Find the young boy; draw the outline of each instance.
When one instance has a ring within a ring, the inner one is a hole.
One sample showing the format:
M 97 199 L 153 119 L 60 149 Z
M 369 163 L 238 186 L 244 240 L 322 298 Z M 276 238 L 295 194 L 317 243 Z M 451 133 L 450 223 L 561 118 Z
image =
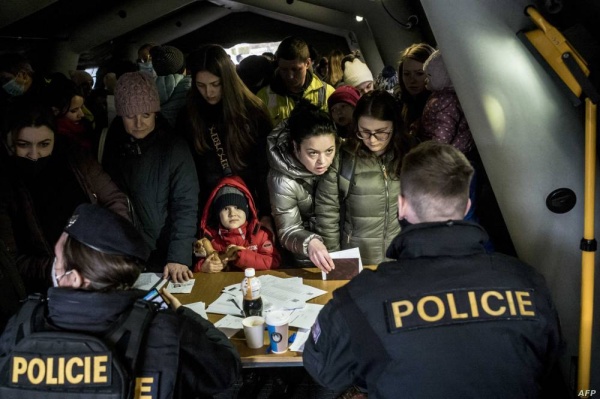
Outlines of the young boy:
M 229 263 L 241 269 L 252 267 L 258 270 L 262 270 L 278 268 L 281 260 L 280 255 L 273 245 L 272 232 L 260 226 L 255 205 L 248 189 L 239 176 L 230 176 L 222 179 L 212 192 L 204 209 L 200 225 L 200 235 L 208 239 L 211 245 L 204 245 L 205 250 L 209 247 L 204 257 L 199 258 L 195 265 L 194 271 L 208 272 L 213 273 L 228 270 Z

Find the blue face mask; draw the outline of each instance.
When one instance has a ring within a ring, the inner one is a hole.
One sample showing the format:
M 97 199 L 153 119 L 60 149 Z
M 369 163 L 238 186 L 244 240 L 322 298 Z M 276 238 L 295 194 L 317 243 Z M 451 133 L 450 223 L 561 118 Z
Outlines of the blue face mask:
M 16 78 L 13 78 L 2 86 L 3 90 L 8 94 L 11 96 L 15 97 L 23 95 L 25 92 L 25 86 L 21 84 L 16 81 Z

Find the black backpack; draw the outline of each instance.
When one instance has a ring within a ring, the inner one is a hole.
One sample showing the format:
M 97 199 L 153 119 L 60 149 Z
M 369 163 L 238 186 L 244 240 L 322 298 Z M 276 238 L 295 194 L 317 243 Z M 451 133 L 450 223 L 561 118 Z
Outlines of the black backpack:
M 44 323 L 45 301 L 40 295 L 32 295 L 23 305 L 17 316 L 15 332 L 13 338 L 12 351 L 0 360 L 0 398 L 5 399 L 69 399 L 73 398 L 118 399 L 134 397 L 138 354 L 147 329 L 156 311 L 155 304 L 142 300 L 137 300 L 131 310 L 120 318 L 104 336 L 100 337 L 85 333 L 58 330 Z

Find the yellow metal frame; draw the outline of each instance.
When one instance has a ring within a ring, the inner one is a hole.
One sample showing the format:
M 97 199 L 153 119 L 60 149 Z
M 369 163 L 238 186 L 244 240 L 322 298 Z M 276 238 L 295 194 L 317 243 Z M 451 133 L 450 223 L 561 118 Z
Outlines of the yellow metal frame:
M 585 124 L 585 165 L 584 188 L 584 219 L 583 238 L 581 243 L 582 257 L 580 329 L 579 344 L 577 392 L 590 392 L 590 378 L 593 316 L 594 300 L 594 282 L 596 241 L 594 237 L 596 150 L 596 126 L 597 110 L 595 102 L 599 95 L 586 79 L 590 72 L 585 61 L 557 29 L 547 22 L 534 7 L 530 6 L 525 10 L 539 29 L 523 33 L 528 40 L 563 82 L 577 98 L 586 95 L 585 104 L 586 119 Z M 580 71 L 575 70 L 578 66 Z

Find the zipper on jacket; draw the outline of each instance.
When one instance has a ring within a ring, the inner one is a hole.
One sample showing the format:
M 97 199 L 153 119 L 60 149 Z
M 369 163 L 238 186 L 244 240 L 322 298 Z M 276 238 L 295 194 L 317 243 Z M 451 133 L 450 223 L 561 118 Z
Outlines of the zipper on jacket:
M 385 195 L 385 206 L 384 221 L 383 240 L 382 251 L 383 259 L 385 259 L 386 246 L 387 236 L 387 228 L 389 221 L 388 219 L 389 215 L 389 192 L 388 177 L 385 165 L 381 162 L 381 167 L 383 174 L 384 179 Z

